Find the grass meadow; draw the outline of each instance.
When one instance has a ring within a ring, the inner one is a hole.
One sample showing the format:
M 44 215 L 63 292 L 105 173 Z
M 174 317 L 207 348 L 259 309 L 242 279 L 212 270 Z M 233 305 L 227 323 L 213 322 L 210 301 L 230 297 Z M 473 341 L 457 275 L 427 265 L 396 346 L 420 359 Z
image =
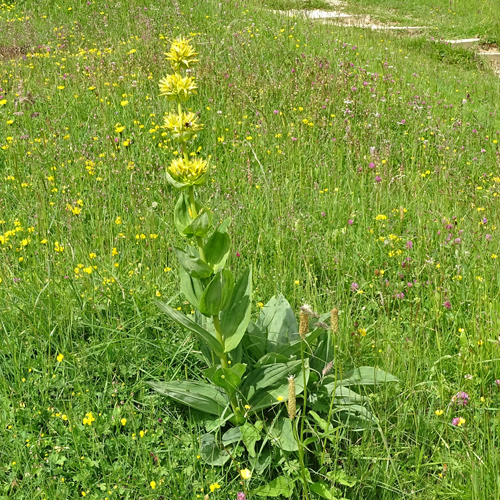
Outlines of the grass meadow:
M 232 254 L 228 262 L 235 273 L 250 265 L 253 271 L 253 319 L 272 295 L 282 292 L 296 310 L 306 301 L 319 311 L 340 310 L 335 362 L 339 373 L 360 365 L 376 366 L 397 376 L 400 382 L 369 393 L 369 408 L 379 418 L 381 431 L 341 432 L 328 449 L 331 471 L 341 471 L 349 481 L 333 482 L 346 499 L 500 499 L 500 266 L 500 80 L 475 54 L 432 41 L 433 31 L 412 35 L 334 26 L 269 14 L 260 0 L 212 0 L 4 2 L 0 7 L 0 366 L 0 499 L 93 499 L 235 499 L 241 480 L 234 466 L 208 467 L 198 459 L 199 436 L 204 432 L 188 411 L 151 391 L 144 381 L 202 378 L 203 363 L 197 342 L 163 315 L 152 302 L 158 298 L 189 314 L 191 307 L 178 288 L 178 262 L 172 248 L 182 240 L 173 226 L 174 192 L 165 179 L 165 168 L 178 151 L 162 130 L 162 116 L 171 106 L 159 96 L 158 82 L 169 70 L 164 54 L 174 36 L 191 37 L 201 61 L 194 71 L 200 91 L 188 104 L 206 126 L 193 147 L 212 162 L 208 184 L 199 190 L 218 221 L 231 215 Z M 486 41 L 498 41 L 498 16 L 485 21 L 473 11 L 493 12 L 493 0 L 433 2 L 460 15 L 460 35 L 484 35 Z M 250 492 L 272 478 L 273 470 L 249 479 L 247 498 L 258 498 Z M 293 454 L 275 467 L 284 474 L 299 467 Z M 468 393 L 467 405 L 457 404 L 459 390 Z M 425 17 L 427 2 L 419 2 L 418 15 Z M 291 498 L 303 498 L 298 484 Z M 354 0 L 363 8 L 375 1 Z

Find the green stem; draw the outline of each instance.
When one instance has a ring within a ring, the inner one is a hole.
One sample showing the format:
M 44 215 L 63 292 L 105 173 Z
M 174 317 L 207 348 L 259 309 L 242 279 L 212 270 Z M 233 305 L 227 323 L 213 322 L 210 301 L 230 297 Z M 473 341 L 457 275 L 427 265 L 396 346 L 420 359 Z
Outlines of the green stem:
M 309 498 L 308 489 L 308 484 L 307 479 L 305 474 L 304 451 L 303 447 L 304 431 L 304 424 L 306 416 L 307 402 L 307 382 L 305 366 L 304 348 L 305 340 L 301 341 L 301 359 L 302 363 L 303 383 L 303 408 L 302 413 L 300 416 L 300 438 L 298 434 L 298 429 L 296 429 L 298 449 L 299 460 L 300 464 L 304 490 L 303 489 L 303 494 L 304 498 Z
M 190 186 L 188 190 L 190 206 L 191 214 L 192 218 L 194 219 L 196 218 L 198 214 L 196 208 L 195 198 L 194 193 L 194 186 Z M 199 237 L 196 237 L 200 258 L 205 262 L 204 249 L 203 241 L 202 237 L 198 236 Z
M 217 338 L 221 344 L 223 348 L 223 355 L 219 358 L 221 363 L 222 368 L 227 369 L 230 367 L 228 360 L 227 355 L 224 351 L 225 347 L 225 342 L 224 338 L 222 334 L 220 322 L 218 315 L 213 315 L 213 322 Z M 230 399 L 231 406 L 238 424 L 244 423 L 245 419 L 239 406 L 235 394 L 233 394 Z

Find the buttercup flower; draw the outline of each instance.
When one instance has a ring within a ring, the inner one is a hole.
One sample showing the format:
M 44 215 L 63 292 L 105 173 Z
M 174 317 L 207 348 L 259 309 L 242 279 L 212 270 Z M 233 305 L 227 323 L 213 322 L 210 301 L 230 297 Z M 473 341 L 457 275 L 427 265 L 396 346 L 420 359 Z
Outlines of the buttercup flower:
M 217 483 L 213 483 L 212 485 L 211 483 L 209 487 L 211 492 L 213 493 L 216 489 L 220 489 L 222 487 Z
M 197 54 L 189 43 L 192 39 L 186 39 L 180 36 L 172 42 L 169 52 L 165 54 L 167 59 L 171 62 L 172 69 L 177 70 L 181 68 L 188 69 L 196 63 L 199 60 L 195 58 Z
M 240 474 L 242 478 L 242 479 L 247 480 L 251 478 L 252 474 L 250 470 L 248 469 L 242 469 L 241 471 L 240 469 Z
M 168 169 L 174 180 L 187 186 L 201 184 L 205 181 L 205 175 L 208 169 L 208 163 L 204 160 L 200 158 L 186 159 L 181 157 L 174 159 Z
M 172 75 L 168 75 L 159 81 L 160 94 L 166 96 L 168 100 L 174 100 L 178 99 L 184 101 L 188 99 L 190 95 L 196 93 L 197 86 L 194 77 L 188 77 L 190 76 L 183 77 L 178 72 Z
M 195 113 L 189 112 L 185 113 L 183 112 L 179 114 L 173 113 L 165 114 L 163 127 L 167 130 L 174 140 L 181 142 L 185 142 L 191 139 L 196 132 L 200 131 L 203 127 L 203 125 L 198 123 L 198 117 Z

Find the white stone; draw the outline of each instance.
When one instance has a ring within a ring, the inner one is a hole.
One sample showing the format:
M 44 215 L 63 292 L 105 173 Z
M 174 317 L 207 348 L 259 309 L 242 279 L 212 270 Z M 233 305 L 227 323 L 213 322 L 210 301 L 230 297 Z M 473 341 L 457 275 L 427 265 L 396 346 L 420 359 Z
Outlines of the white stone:
M 446 40 L 446 43 L 462 48 L 468 48 L 476 46 L 480 41 L 480 39 L 478 38 L 473 38 L 471 39 L 466 39 L 450 40 Z

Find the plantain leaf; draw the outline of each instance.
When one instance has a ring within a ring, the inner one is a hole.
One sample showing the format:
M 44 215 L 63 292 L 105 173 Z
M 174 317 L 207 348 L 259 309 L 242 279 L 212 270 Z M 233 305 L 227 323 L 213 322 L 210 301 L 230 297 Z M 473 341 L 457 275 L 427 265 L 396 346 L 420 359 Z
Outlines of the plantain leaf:
M 355 368 L 346 372 L 343 378 L 338 382 L 337 386 L 364 385 L 375 385 L 379 383 L 398 382 L 399 380 L 389 373 L 375 367 L 361 366 L 362 367 Z
M 157 392 L 191 408 L 221 417 L 226 412 L 229 402 L 223 392 L 211 385 L 196 381 L 179 381 L 163 382 L 150 381 L 145 382 Z
M 218 315 L 220 311 L 226 307 L 230 301 L 234 286 L 234 281 L 232 273 L 228 270 L 222 270 L 215 275 L 201 296 L 199 303 L 199 311 L 206 316 L 214 316 Z
M 200 454 L 201 458 L 208 464 L 214 466 L 221 466 L 225 464 L 230 458 L 230 456 L 225 449 L 224 449 L 217 443 L 213 434 L 205 434 L 201 439 Z
M 256 325 L 261 331 L 266 333 L 267 337 L 267 346 L 264 352 L 280 352 L 280 348 L 287 346 L 293 341 L 301 341 L 300 337 L 298 333 L 298 327 L 294 312 L 284 296 L 281 294 L 276 297 L 272 297 L 261 311 L 258 319 Z
M 271 441 L 284 451 L 289 452 L 298 451 L 298 445 L 293 433 L 293 421 L 290 419 L 280 415 L 278 416 L 274 426 L 269 429 L 270 436 L 275 440 Z
M 250 321 L 252 288 L 252 273 L 250 268 L 247 268 L 235 285 L 229 302 L 226 308 L 221 311 L 221 329 L 225 342 L 225 352 L 229 352 L 238 347 Z
M 239 442 L 242 438 L 240 427 L 233 427 L 224 433 L 221 440 L 222 440 L 222 445 L 227 446 L 236 442 Z
M 280 476 L 267 484 L 259 487 L 250 492 L 254 495 L 266 497 L 276 497 L 280 496 L 291 497 L 293 490 L 293 481 L 288 477 Z
M 341 497 L 337 496 L 337 494 L 341 494 L 340 490 L 334 487 L 328 485 L 322 481 L 318 481 L 309 485 L 310 490 L 317 495 L 327 500 L 341 500 Z
M 251 406 L 251 411 L 255 412 L 274 405 L 281 401 L 286 401 L 288 398 L 288 377 L 292 375 L 295 377 L 295 387 L 297 396 L 303 391 L 304 379 L 301 360 L 287 362 L 269 365 L 253 370 L 245 379 L 241 387 L 240 391 L 247 404 Z M 308 362 L 306 359 L 304 363 L 306 383 L 309 377 L 309 369 Z
M 196 335 L 198 339 L 204 341 L 219 358 L 222 357 L 222 353 L 223 349 L 221 344 L 218 339 L 209 332 L 177 310 L 162 302 L 155 300 L 155 303 L 158 308 L 164 312 L 172 319 L 180 325 Z
M 261 433 L 259 429 L 254 425 L 247 421 L 245 424 L 240 427 L 241 435 L 244 444 L 251 458 L 256 456 L 255 448 L 255 444 L 261 439 Z
M 206 261 L 214 269 L 215 273 L 223 267 L 229 255 L 230 247 L 230 238 L 227 232 L 227 229 L 231 220 L 228 218 L 221 224 L 207 240 L 204 246 L 204 250 Z
M 208 264 L 201 259 L 197 250 L 188 245 L 185 250 L 178 248 L 174 248 L 179 262 L 188 274 L 193 277 L 199 279 L 207 278 L 213 274 L 213 270 Z

